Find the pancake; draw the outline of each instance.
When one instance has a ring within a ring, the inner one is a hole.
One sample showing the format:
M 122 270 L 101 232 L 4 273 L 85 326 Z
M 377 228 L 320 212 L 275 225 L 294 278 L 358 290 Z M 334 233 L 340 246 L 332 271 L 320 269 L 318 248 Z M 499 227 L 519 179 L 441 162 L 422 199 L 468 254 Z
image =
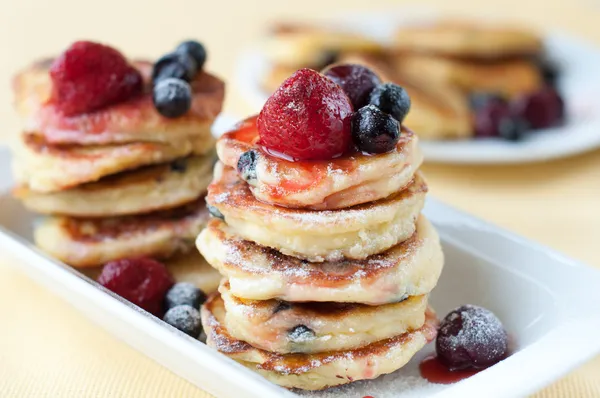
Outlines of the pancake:
M 375 305 L 397 302 L 408 296 L 428 294 L 435 286 L 442 270 L 444 259 L 437 232 L 424 216 L 419 216 L 415 234 L 407 240 L 382 253 L 374 255 L 364 260 L 344 260 L 337 262 L 310 263 L 296 258 L 284 255 L 275 250 L 264 247 L 236 236 L 230 227 L 219 219 L 211 219 L 197 239 L 197 246 L 208 262 L 229 280 L 231 293 L 243 299 L 258 300 L 276 299 L 293 302 L 308 301 L 361 303 Z
M 224 167 L 219 161 L 215 168 L 215 177 L 208 189 L 207 203 L 217 208 L 224 216 L 226 222 L 236 234 L 243 238 L 280 251 L 285 254 L 311 261 L 335 261 L 345 258 L 362 259 L 385 250 L 409 238 L 414 234 L 416 220 L 423 206 L 427 187 L 426 183 L 418 173 L 407 188 L 385 199 L 370 203 L 339 210 L 318 211 L 302 209 L 288 209 L 267 204 L 256 199 L 245 182 L 238 175 L 234 168 Z
M 207 139 L 211 136 L 211 125 L 221 110 L 224 97 L 225 84 L 218 78 L 205 72 L 199 72 L 191 83 L 193 94 L 191 109 L 183 116 L 172 119 L 164 117 L 158 113 L 153 105 L 150 81 L 152 62 L 136 62 L 132 64 L 139 69 L 145 81 L 146 88 L 144 93 L 125 102 L 120 103 L 89 113 L 68 117 L 62 114 L 49 100 L 52 84 L 47 70 L 53 60 L 45 60 L 34 64 L 18 74 L 13 81 L 16 109 L 22 121 L 24 131 L 42 136 L 45 142 L 53 144 L 69 144 L 102 145 L 142 141 L 151 141 L 169 143 L 174 140 L 180 141 L 193 137 Z
M 45 193 L 59 191 L 71 188 L 80 184 L 97 181 L 106 176 L 148 165 L 164 163 L 180 158 L 195 154 L 200 155 L 207 153 L 215 146 L 213 137 L 203 138 L 191 137 L 172 141 L 168 143 L 154 142 L 135 142 L 111 145 L 82 146 L 78 145 L 56 145 L 47 143 L 42 137 L 31 134 L 27 134 L 22 136 L 20 141 L 16 143 L 14 150 L 15 156 L 14 169 L 19 185 L 25 185 L 31 190 Z
M 542 39 L 536 33 L 525 28 L 481 22 L 480 23 L 460 20 L 441 20 L 434 23 L 408 26 L 404 26 L 398 29 L 395 35 L 393 46 L 396 50 L 433 53 L 453 56 L 479 58 L 498 58 L 514 56 L 533 55 L 540 53 L 543 49 Z
M 313 25 L 279 24 L 266 39 L 264 45 L 264 50 L 267 57 L 273 64 L 297 68 L 308 67 L 320 69 L 330 63 L 337 53 L 348 51 L 357 51 L 373 53 L 380 53 L 385 50 L 383 45 L 360 34 Z
M 454 86 L 437 82 L 432 84 L 427 75 L 411 76 L 403 75 L 394 67 L 394 56 L 377 56 L 355 53 L 340 57 L 339 63 L 355 63 L 365 65 L 379 75 L 383 81 L 390 81 L 400 85 L 408 92 L 411 100 L 411 109 L 402 123 L 415 131 L 420 139 L 427 140 L 452 139 L 466 139 L 471 137 L 473 133 L 469 103 L 466 95 Z
M 354 349 L 417 329 L 424 324 L 427 305 L 427 296 L 412 296 L 400 302 L 377 306 L 372 306 L 360 304 L 327 302 L 323 303 L 294 303 L 276 300 L 259 301 L 242 299 L 232 295 L 227 282 L 223 282 L 219 288 L 226 312 L 224 324 L 230 335 L 236 339 L 245 341 L 257 348 L 281 354 L 296 353 L 313 353 Z
M 236 168 L 241 154 L 254 149 L 256 177 L 247 180 L 254 197 L 263 202 L 291 208 L 304 208 L 318 210 L 336 210 L 382 199 L 406 187 L 411 181 L 416 171 L 423 161 L 423 157 L 418 145 L 417 136 L 411 131 L 403 127 L 400 139 L 394 150 L 387 153 L 374 156 L 357 153 L 331 160 L 294 162 L 270 155 L 256 147 L 258 136 L 255 116 L 242 122 L 232 131 L 224 134 L 217 142 L 217 150 L 220 160 L 227 166 Z
M 507 97 L 513 97 L 539 90 L 544 82 L 536 64 L 532 61 L 525 59 L 515 59 L 499 60 L 495 62 L 478 62 L 470 60 L 419 54 L 398 54 L 394 60 L 394 67 L 398 74 L 414 78 L 426 76 L 430 84 L 438 84 L 453 85 L 466 92 L 486 92 L 497 93 Z
M 96 219 L 60 217 L 50 217 L 43 220 L 34 230 L 34 241 L 40 248 L 59 260 L 76 267 L 94 267 L 119 258 L 144 256 L 164 258 L 190 250 L 196 237 L 205 225 L 209 217 L 203 198 L 195 202 L 179 208 L 145 215 Z
M 402 367 L 422 348 L 436 337 L 437 320 L 434 313 L 427 310 L 425 324 L 418 329 L 353 350 L 331 351 L 315 354 L 290 354 L 284 355 L 262 350 L 231 336 L 225 326 L 225 311 L 223 301 L 218 294 L 213 294 L 201 308 L 202 322 L 207 338 L 207 344 L 274 383 L 289 388 L 296 388 L 308 390 L 317 390 L 349 383 L 353 381 L 376 378 L 381 375 L 390 373 Z
M 107 217 L 146 213 L 176 207 L 195 200 L 205 193 L 212 179 L 212 172 L 215 156 L 211 154 L 179 159 L 169 163 L 146 167 L 105 177 L 99 181 L 86 184 L 66 190 L 48 193 L 40 193 L 23 186 L 17 188 L 13 191 L 14 195 L 22 201 L 26 207 L 37 213 L 81 217 Z

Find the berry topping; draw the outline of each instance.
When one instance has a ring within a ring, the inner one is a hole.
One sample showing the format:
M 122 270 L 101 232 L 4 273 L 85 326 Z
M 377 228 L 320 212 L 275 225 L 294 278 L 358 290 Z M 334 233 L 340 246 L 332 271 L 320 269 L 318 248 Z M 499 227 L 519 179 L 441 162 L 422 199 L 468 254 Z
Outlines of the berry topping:
M 377 86 L 370 94 L 370 104 L 374 105 L 382 111 L 394 117 L 398 122 L 402 123 L 410 109 L 411 103 L 408 93 L 399 85 L 392 83 L 384 83 Z
M 167 293 L 165 297 L 165 309 L 168 310 L 174 307 L 182 305 L 188 305 L 199 310 L 201 304 L 203 304 L 206 300 L 206 294 L 201 290 L 191 283 L 183 282 L 181 283 L 176 283 Z
M 165 266 L 161 263 L 149 258 L 134 258 L 132 259 L 123 259 L 110 262 L 104 266 L 98 279 L 98 283 L 117 294 L 154 315 L 159 316 L 162 312 L 163 301 L 167 292 L 174 283 L 173 278 Z
M 196 65 L 196 72 L 201 71 L 206 61 L 207 55 L 206 51 L 204 47 L 201 43 L 191 40 L 182 42 L 176 49 L 175 52 L 189 55 L 195 61 Z
M 202 330 L 200 312 L 195 308 L 189 305 L 179 305 L 168 310 L 164 316 L 163 320 L 167 323 L 192 337 L 197 338 L 199 337 Z
M 365 66 L 354 64 L 342 64 L 340 65 L 334 65 L 324 70 L 323 74 L 339 85 L 340 85 L 351 101 L 354 109 L 358 109 L 368 104 L 370 95 L 374 88 L 381 83 L 380 78 L 372 71 Z
M 153 65 L 152 78 L 156 85 L 156 83 L 163 79 L 170 78 L 174 78 L 184 80 L 189 82 L 193 79 L 197 71 L 197 65 L 195 60 L 187 54 L 175 52 L 163 56 Z
M 507 334 L 501 322 L 491 311 L 474 305 L 464 305 L 450 312 L 441 323 L 436 342 L 436 350 L 438 357 L 442 363 L 452 370 L 459 370 L 472 368 L 479 369 L 488 367 L 505 358 L 508 353 L 508 341 Z
M 476 112 L 492 103 L 498 102 L 504 104 L 507 102 L 502 95 L 496 93 L 488 92 L 475 92 L 469 95 L 469 103 L 472 110 Z
M 546 128 L 554 126 L 560 123 L 564 116 L 564 103 L 558 92 L 549 86 L 537 92 L 523 96 L 515 100 L 511 105 L 513 114 L 518 115 L 528 122 L 532 129 L 537 129 Z
M 222 220 L 224 220 L 224 216 L 216 207 L 211 205 L 207 205 L 207 210 L 208 208 L 209 214 L 213 217 L 218 218 Z
M 257 123 L 260 138 L 259 144 L 272 151 L 278 152 L 297 160 L 330 159 L 339 156 L 349 149 L 351 141 L 351 119 L 353 108 L 349 99 L 341 87 L 326 77 L 313 70 L 304 68 L 297 71 L 281 85 L 267 101 L 259 115 Z
M 480 138 L 491 137 L 500 137 L 512 140 L 517 140 L 521 138 L 528 127 L 521 119 L 512 115 L 509 105 L 505 100 L 499 97 L 490 96 L 485 103 L 482 102 L 476 110 L 474 120 L 475 136 Z
M 517 141 L 521 140 L 529 129 L 529 125 L 526 121 L 521 118 L 517 117 L 509 117 L 500 119 L 498 126 L 498 133 L 499 137 L 504 139 L 508 141 Z
M 104 45 L 87 41 L 80 41 L 73 44 L 52 63 L 49 73 L 53 84 L 52 91 L 52 100 L 60 111 L 67 116 L 72 116 L 97 110 L 106 106 L 127 100 L 142 92 L 143 82 L 140 72 L 128 63 L 124 56 L 119 51 Z
M 174 78 L 167 78 L 159 81 L 153 88 L 153 102 L 155 107 L 160 114 L 169 118 L 176 118 L 182 116 L 190 109 L 192 92 L 189 84 L 182 80 Z
M 250 150 L 243 153 L 238 160 L 237 165 L 237 170 L 242 179 L 247 182 L 252 183 L 256 181 L 257 179 L 256 165 L 257 161 L 257 154 L 254 150 Z
M 308 341 L 314 338 L 315 334 L 313 330 L 304 325 L 299 325 L 289 330 L 288 335 L 290 340 L 295 343 L 300 343 Z
M 388 114 L 383 112 L 373 105 L 367 105 L 354 114 L 352 121 L 352 136 L 355 144 L 359 150 L 369 153 L 383 153 L 388 152 L 394 149 L 399 140 L 400 134 L 400 126 L 398 121 Z

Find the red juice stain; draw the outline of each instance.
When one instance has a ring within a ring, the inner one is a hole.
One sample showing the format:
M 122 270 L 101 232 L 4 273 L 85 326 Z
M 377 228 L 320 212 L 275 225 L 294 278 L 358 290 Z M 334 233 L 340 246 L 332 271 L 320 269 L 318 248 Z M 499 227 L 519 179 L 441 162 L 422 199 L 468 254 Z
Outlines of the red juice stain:
M 467 378 L 479 372 L 484 369 L 468 370 L 459 370 L 453 371 L 439 361 L 438 357 L 434 355 L 425 358 L 419 365 L 421 376 L 432 383 L 441 384 L 452 384 Z

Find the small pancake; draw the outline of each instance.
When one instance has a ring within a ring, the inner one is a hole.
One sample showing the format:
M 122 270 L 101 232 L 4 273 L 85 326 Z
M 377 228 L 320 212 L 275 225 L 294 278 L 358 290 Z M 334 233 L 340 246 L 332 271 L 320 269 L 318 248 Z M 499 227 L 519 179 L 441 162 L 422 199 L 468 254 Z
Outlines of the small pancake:
M 224 325 L 232 337 L 247 342 L 253 346 L 271 352 L 283 354 L 294 353 L 313 353 L 354 349 L 417 329 L 424 324 L 427 305 L 427 296 L 412 296 L 400 302 L 377 306 L 371 306 L 362 304 L 329 302 L 319 303 L 310 302 L 302 303 L 294 303 L 276 300 L 257 301 L 241 299 L 231 294 L 228 282 L 221 282 L 219 289 L 226 311 Z
M 264 50 L 267 58 L 275 64 L 298 68 L 309 67 L 319 69 L 325 66 L 331 61 L 332 57 L 338 53 L 348 51 L 358 51 L 372 53 L 380 53 L 386 50 L 383 45 L 362 35 L 356 33 L 311 25 L 287 24 L 279 24 L 273 31 L 271 35 L 266 38 L 264 45 Z
M 431 84 L 441 84 L 455 86 L 467 93 L 474 92 L 486 92 L 497 93 L 508 97 L 512 97 L 536 91 L 542 87 L 543 80 L 538 68 L 532 61 L 525 59 L 515 59 L 499 60 L 495 62 L 478 62 L 469 60 L 420 54 L 398 54 L 394 60 L 394 67 L 397 73 L 415 79 L 425 76 Z
M 399 28 L 395 35 L 393 46 L 396 50 L 404 51 L 432 53 L 462 57 L 481 58 L 501 58 L 506 57 L 538 54 L 544 49 L 541 37 L 536 33 L 525 28 L 495 24 L 490 22 L 486 23 L 458 20 L 441 20 L 430 24 L 406 26 Z
M 136 142 L 113 145 L 82 146 L 76 145 L 55 145 L 47 143 L 42 137 L 29 134 L 24 134 L 15 146 L 15 158 L 14 167 L 17 179 L 20 185 L 26 185 L 31 190 L 45 193 L 59 191 L 71 188 L 80 184 L 97 181 L 106 176 L 148 165 L 164 163 L 180 158 L 195 154 L 202 155 L 210 151 L 214 146 L 214 140 L 212 136 L 207 138 L 197 138 L 193 137 L 174 140 L 168 143 L 154 142 Z
M 339 59 L 339 63 L 353 63 L 365 65 L 379 75 L 383 82 L 390 81 L 400 85 L 408 92 L 411 100 L 411 109 L 402 123 L 416 132 L 420 139 L 427 140 L 452 139 L 466 139 L 472 136 L 471 110 L 466 95 L 454 86 L 437 82 L 433 85 L 427 75 L 413 76 L 402 75 L 394 68 L 394 56 L 377 56 L 355 53 L 344 56 Z
M 236 168 L 241 154 L 253 149 L 256 156 L 255 168 L 256 178 L 247 181 L 254 196 L 259 200 L 271 204 L 292 208 L 302 208 L 318 210 L 332 210 L 345 208 L 385 198 L 407 186 L 423 161 L 423 157 L 418 145 L 418 138 L 413 132 L 403 127 L 400 139 L 394 150 L 374 156 L 357 153 L 330 160 L 293 162 L 270 155 L 256 146 L 259 137 L 256 125 L 256 116 L 242 122 L 233 130 L 223 135 L 217 142 L 217 150 L 220 160 L 227 166 Z
M 217 208 L 224 216 L 226 222 L 236 234 L 243 238 L 280 251 L 285 254 L 311 261 L 335 261 L 345 258 L 362 259 L 385 250 L 413 236 L 416 221 L 424 203 L 427 185 L 418 172 L 405 189 L 386 198 L 370 203 L 339 210 L 318 211 L 302 209 L 290 209 L 267 204 L 256 199 L 245 182 L 240 178 L 235 170 L 218 162 L 215 168 L 215 177 L 208 189 L 207 203 Z
M 40 193 L 23 186 L 16 188 L 13 192 L 28 208 L 37 213 L 78 217 L 107 217 L 147 213 L 176 207 L 195 200 L 205 193 L 212 179 L 212 169 L 216 155 L 212 154 L 179 159 L 162 165 L 151 166 L 106 177 L 97 182 L 90 183 L 62 191 L 47 193 Z
M 119 258 L 144 256 L 166 258 L 178 253 L 190 250 L 196 237 L 205 225 L 209 217 L 203 198 L 195 202 L 176 209 L 136 216 L 95 219 L 89 219 L 62 217 L 48 217 L 35 227 L 34 238 L 37 245 L 43 250 L 67 264 L 77 267 L 94 267 Z
M 115 104 L 90 113 L 68 117 L 62 114 L 50 101 L 52 86 L 48 70 L 52 60 L 45 60 L 36 63 L 19 73 L 13 80 L 16 108 L 22 120 L 24 131 L 42 136 L 45 142 L 52 144 L 68 144 L 101 145 L 142 141 L 152 141 L 168 143 L 174 140 L 180 141 L 192 137 L 208 139 L 211 135 L 211 125 L 221 110 L 224 97 L 225 85 L 220 79 L 205 72 L 199 72 L 191 83 L 193 94 L 191 109 L 185 115 L 173 119 L 164 117 L 157 112 L 152 102 L 151 81 L 152 62 L 141 61 L 132 63 L 141 73 L 145 82 L 145 89 L 144 93 L 125 102 Z
M 245 342 L 232 337 L 225 326 L 225 310 L 223 301 L 218 294 L 213 294 L 202 307 L 201 314 L 208 345 L 261 375 L 270 381 L 283 387 L 310 390 L 318 390 L 348 383 L 359 380 L 374 379 L 381 375 L 393 372 L 403 367 L 418 351 L 435 338 L 437 331 L 437 320 L 434 313 L 429 310 L 425 313 L 426 319 L 424 325 L 418 329 L 387 339 L 379 341 L 358 349 L 339 351 L 331 351 L 315 354 L 278 354 L 256 348 Z
M 433 226 L 421 215 L 417 222 L 415 234 L 407 240 L 382 253 L 374 255 L 364 260 L 344 260 L 336 262 L 309 263 L 243 239 L 235 235 L 229 226 L 219 219 L 211 219 L 197 239 L 197 246 L 208 262 L 229 280 L 231 293 L 243 299 L 260 300 L 276 299 L 293 302 L 305 301 L 362 303 L 372 305 L 378 305 L 396 302 L 408 296 L 428 294 L 435 286 L 443 268 L 444 258 L 438 235 Z

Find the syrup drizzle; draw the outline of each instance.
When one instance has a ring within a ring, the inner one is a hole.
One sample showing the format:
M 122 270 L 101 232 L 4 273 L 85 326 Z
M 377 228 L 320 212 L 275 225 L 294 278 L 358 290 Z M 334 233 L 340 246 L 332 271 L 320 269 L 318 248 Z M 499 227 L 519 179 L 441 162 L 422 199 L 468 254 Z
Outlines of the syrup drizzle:
M 450 370 L 446 365 L 442 364 L 436 355 L 432 355 L 427 357 L 420 363 L 419 368 L 422 377 L 432 383 L 441 384 L 452 384 L 467 378 L 479 372 L 484 369 L 454 370 Z

